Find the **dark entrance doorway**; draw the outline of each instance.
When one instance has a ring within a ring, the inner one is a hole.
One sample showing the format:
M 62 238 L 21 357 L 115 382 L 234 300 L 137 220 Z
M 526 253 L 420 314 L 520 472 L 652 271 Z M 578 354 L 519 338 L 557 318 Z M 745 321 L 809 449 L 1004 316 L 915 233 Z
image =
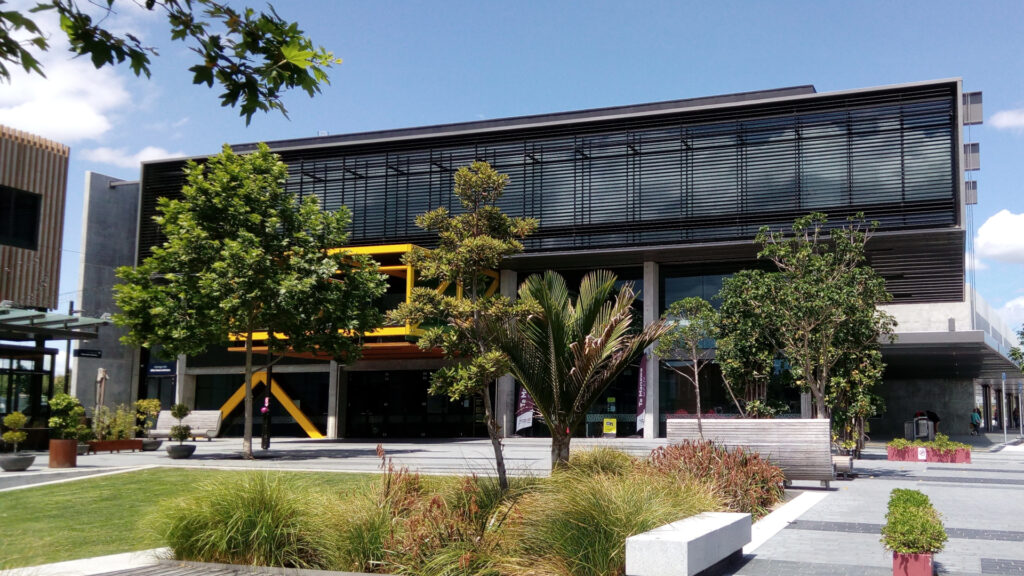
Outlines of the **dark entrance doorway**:
M 486 427 L 484 423 L 482 401 L 476 398 L 451 402 L 447 397 L 435 396 L 428 394 L 431 371 L 403 370 L 396 371 L 348 372 L 347 408 L 345 438 L 442 438 L 486 436 Z

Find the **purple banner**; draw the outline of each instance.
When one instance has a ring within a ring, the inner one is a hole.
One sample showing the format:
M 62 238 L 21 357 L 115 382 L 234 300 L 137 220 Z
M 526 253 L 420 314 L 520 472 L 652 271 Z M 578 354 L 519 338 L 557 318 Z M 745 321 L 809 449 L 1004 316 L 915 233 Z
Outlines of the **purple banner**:
M 638 381 L 637 396 L 636 431 L 638 434 L 645 428 L 645 417 L 647 389 L 647 379 L 646 375 L 647 367 L 647 356 L 643 355 L 641 358 Z
M 524 387 L 520 387 L 519 401 L 516 413 L 516 418 L 515 431 L 518 432 L 523 429 L 531 427 L 533 422 L 533 416 L 535 405 L 532 398 Z

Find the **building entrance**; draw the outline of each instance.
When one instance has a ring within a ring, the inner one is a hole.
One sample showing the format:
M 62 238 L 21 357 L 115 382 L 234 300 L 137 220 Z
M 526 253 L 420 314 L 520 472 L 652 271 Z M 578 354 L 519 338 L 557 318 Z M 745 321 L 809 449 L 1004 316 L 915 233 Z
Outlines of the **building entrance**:
M 345 438 L 430 438 L 477 437 L 487 436 L 482 401 L 476 398 L 451 402 L 447 397 L 430 395 L 428 391 L 431 371 L 399 371 L 348 372 Z

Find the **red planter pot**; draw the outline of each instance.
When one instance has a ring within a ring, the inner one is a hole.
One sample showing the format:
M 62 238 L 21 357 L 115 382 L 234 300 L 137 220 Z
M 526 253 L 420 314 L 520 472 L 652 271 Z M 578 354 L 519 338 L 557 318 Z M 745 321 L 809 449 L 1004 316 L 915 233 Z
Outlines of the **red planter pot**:
M 123 439 L 119 440 L 89 441 L 89 451 L 96 454 L 98 451 L 119 452 L 122 450 L 129 450 L 131 451 L 142 450 L 143 444 L 143 439 Z
M 895 461 L 911 461 L 945 463 L 971 463 L 971 450 L 966 448 L 950 451 L 941 451 L 931 448 L 925 448 L 913 446 L 905 448 L 896 448 L 889 446 L 887 449 L 888 460 Z M 924 450 L 924 458 L 922 458 L 921 450 Z
M 912 554 L 893 553 L 893 554 L 893 572 L 894 576 L 933 576 L 932 553 Z
M 49 468 L 68 468 L 77 466 L 77 449 L 78 441 L 74 439 L 51 439 L 49 442 Z

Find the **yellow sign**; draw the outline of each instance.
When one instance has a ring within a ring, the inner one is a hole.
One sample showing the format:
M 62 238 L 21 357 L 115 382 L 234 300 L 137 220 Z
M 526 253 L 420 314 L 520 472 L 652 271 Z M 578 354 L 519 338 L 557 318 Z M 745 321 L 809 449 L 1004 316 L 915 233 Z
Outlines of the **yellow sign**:
M 617 419 L 613 418 L 607 418 L 602 422 L 604 422 L 603 431 L 604 434 L 616 434 L 617 428 Z

